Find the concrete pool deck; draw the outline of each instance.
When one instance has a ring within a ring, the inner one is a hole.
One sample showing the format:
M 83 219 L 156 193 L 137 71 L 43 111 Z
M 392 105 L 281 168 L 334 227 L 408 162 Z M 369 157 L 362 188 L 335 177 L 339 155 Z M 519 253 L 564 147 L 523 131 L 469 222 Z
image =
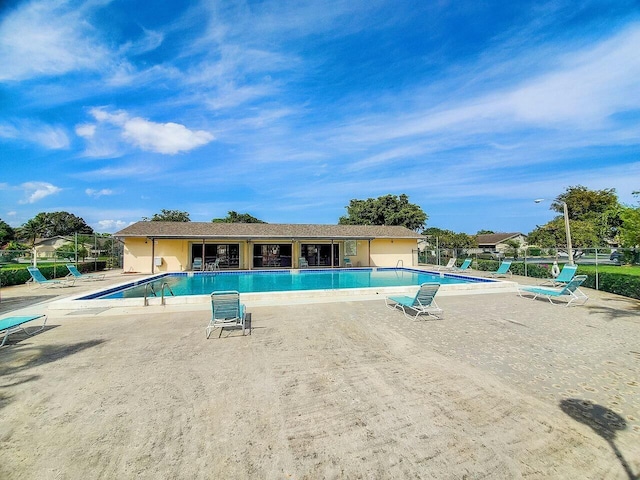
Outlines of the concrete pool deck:
M 30 289 L 24 286 L 2 288 L 1 314 L 48 313 L 48 328 L 32 337 L 14 333 L 0 352 L 0 478 L 299 478 L 632 478 L 640 472 L 640 302 L 584 288 L 591 298 L 585 306 L 565 307 L 518 297 L 514 292 L 438 296 L 438 303 L 446 311 L 444 320 L 413 321 L 385 307 L 383 298 L 365 299 L 356 296 L 329 303 L 301 303 L 273 306 L 247 303 L 251 321 L 251 336 L 232 330 L 206 340 L 204 330 L 211 312 L 206 304 L 64 310 L 49 308 L 56 296 L 97 289 L 97 282 L 63 290 Z M 122 282 L 123 274 L 111 273 L 104 284 Z M 515 281 L 532 284 L 536 280 L 513 277 Z

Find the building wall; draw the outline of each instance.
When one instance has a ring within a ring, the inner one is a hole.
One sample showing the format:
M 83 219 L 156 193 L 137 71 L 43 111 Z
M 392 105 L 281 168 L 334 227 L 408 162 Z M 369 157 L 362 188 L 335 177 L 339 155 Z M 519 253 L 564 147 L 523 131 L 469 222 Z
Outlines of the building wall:
M 155 247 L 152 255 L 152 244 L 150 239 L 138 238 L 125 238 L 124 243 L 123 266 L 124 271 L 147 273 L 154 273 L 191 270 L 192 266 L 191 251 L 191 245 L 203 243 L 201 241 L 173 239 L 169 240 L 155 239 Z M 397 265 L 398 261 L 402 260 L 404 266 L 413 266 L 413 251 L 417 249 L 417 239 L 375 239 L 370 242 L 366 240 L 358 240 L 356 256 L 349 257 L 353 266 L 379 266 L 392 267 Z M 274 239 L 253 242 L 227 240 L 219 242 L 206 242 L 206 244 L 235 243 L 240 243 L 240 269 L 249 269 L 253 263 L 253 244 L 283 244 L 292 243 Z M 292 245 L 292 254 L 293 268 L 297 268 L 300 255 L 300 243 L 331 243 L 311 240 L 296 240 Z M 344 266 L 344 243 L 336 240 L 335 244 L 339 244 L 340 257 L 339 262 L 340 266 Z M 153 256 L 161 259 L 161 265 L 153 265 Z
M 405 267 L 413 266 L 413 251 L 417 249 L 417 239 L 375 239 L 371 241 L 371 266 L 395 267 L 400 260 Z

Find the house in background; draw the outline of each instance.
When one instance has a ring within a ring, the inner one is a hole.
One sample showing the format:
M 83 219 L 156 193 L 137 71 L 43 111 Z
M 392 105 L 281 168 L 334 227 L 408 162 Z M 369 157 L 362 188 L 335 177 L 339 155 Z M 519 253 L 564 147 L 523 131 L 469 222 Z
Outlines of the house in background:
M 511 248 L 506 242 L 510 240 L 514 240 L 519 243 L 521 249 L 527 247 L 527 237 L 521 233 L 517 232 L 513 233 L 504 233 L 482 234 L 477 235 L 478 251 L 477 253 L 496 253 L 504 256 L 505 252 Z
M 423 238 L 420 234 L 400 226 L 230 223 L 196 222 L 170 222 L 140 221 L 113 235 L 124 242 L 123 271 L 146 273 L 213 269 L 298 268 L 306 263 L 311 268 L 332 268 L 348 266 L 395 266 L 400 263 L 405 266 L 417 265 L 417 241 Z
M 54 258 L 56 255 L 56 250 L 66 244 L 73 242 L 73 239 L 62 236 L 53 236 L 55 237 L 37 239 L 34 243 L 34 249 L 36 257 L 44 259 L 50 258 Z

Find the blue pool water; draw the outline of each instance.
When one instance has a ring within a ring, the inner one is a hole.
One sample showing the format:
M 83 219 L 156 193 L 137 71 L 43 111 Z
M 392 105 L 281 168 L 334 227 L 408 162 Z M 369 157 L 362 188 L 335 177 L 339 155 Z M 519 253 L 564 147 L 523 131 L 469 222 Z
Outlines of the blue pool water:
M 235 290 L 241 293 L 273 292 L 309 290 L 344 289 L 419 285 L 426 282 L 436 282 L 442 284 L 476 283 L 489 280 L 453 275 L 443 275 L 408 269 L 381 268 L 377 269 L 365 269 L 265 271 L 177 273 L 158 276 L 144 282 L 128 285 L 83 297 L 82 299 L 93 299 L 140 298 L 145 296 L 145 287 L 149 293 L 151 287 L 144 286 L 151 282 L 154 290 L 160 295 L 162 284 L 166 282 L 176 296 L 193 295 L 208 295 L 215 290 Z

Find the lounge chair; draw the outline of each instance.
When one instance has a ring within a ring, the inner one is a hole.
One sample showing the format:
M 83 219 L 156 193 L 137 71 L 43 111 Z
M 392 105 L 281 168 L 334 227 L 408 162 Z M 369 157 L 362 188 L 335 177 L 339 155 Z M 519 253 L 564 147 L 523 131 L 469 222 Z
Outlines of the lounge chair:
M 566 305 L 567 307 L 576 301 L 580 301 L 581 306 L 586 303 L 589 297 L 578 288 L 586 279 L 588 275 L 577 275 L 568 283 L 564 286 L 560 288 L 533 286 L 518 286 L 518 294 L 522 297 L 522 293 L 526 293 L 533 294 L 534 301 L 539 296 L 545 297 L 553 304 L 552 298 L 557 298 L 566 297 L 570 298 Z
M 245 320 L 246 316 L 245 305 L 240 302 L 239 292 L 235 291 L 216 291 L 211 294 L 212 316 L 208 326 L 206 328 L 207 340 L 213 329 L 220 328 L 222 334 L 222 330 L 226 327 L 234 327 L 241 326 L 243 336 L 245 333 Z
M 460 272 L 466 271 L 470 266 L 472 262 L 472 258 L 466 258 L 460 267 L 455 267 L 454 266 L 453 271 Z
M 37 267 L 27 267 L 31 277 L 30 281 L 42 287 L 68 287 L 73 286 L 75 282 L 75 278 L 69 278 L 49 280 L 44 277 L 44 276 Z
M 105 279 L 105 273 L 99 274 L 83 274 L 79 271 L 75 265 L 71 264 L 67 264 L 66 266 L 70 273 L 67 276 L 67 278 L 74 278 L 83 281 L 99 281 Z
M 451 269 L 455 268 L 456 258 L 450 258 L 448 262 L 445 266 L 438 266 L 437 270 L 439 271 L 444 270 L 453 270 Z
M 299 268 L 305 268 L 309 267 L 309 265 L 307 259 L 304 257 L 300 257 L 298 261 L 298 264 Z
M 438 283 L 423 283 L 414 297 L 406 296 L 391 296 L 385 298 L 385 303 L 388 308 L 402 310 L 405 316 L 409 318 L 416 319 L 422 314 L 437 318 L 443 318 L 443 310 L 438 307 L 435 301 L 435 296 L 440 286 Z M 408 311 L 416 312 L 414 316 L 409 315 Z
M 350 258 L 345 258 L 344 257 L 343 262 L 344 267 L 351 267 L 353 266 Z
M 489 271 L 488 276 L 495 278 L 501 277 L 512 276 L 512 273 L 510 272 L 510 268 L 512 261 L 510 260 L 504 260 L 496 271 L 490 272 Z
M 543 280 L 539 285 L 563 286 L 569 283 L 574 277 L 578 268 L 577 265 L 571 265 L 565 264 L 559 274 L 556 278 L 551 278 Z
M 46 324 L 47 316 L 43 314 L 37 315 L 19 316 L 8 317 L 0 320 L 0 332 L 5 332 L 5 334 L 0 347 L 3 347 L 9 335 L 18 331 L 22 330 L 28 335 L 33 335 L 43 330 Z M 44 317 L 43 325 L 35 330 L 29 331 L 23 326 L 24 324 L 40 318 Z
M 202 270 L 202 265 L 203 265 L 201 257 L 195 257 L 193 260 L 192 266 L 192 270 Z

